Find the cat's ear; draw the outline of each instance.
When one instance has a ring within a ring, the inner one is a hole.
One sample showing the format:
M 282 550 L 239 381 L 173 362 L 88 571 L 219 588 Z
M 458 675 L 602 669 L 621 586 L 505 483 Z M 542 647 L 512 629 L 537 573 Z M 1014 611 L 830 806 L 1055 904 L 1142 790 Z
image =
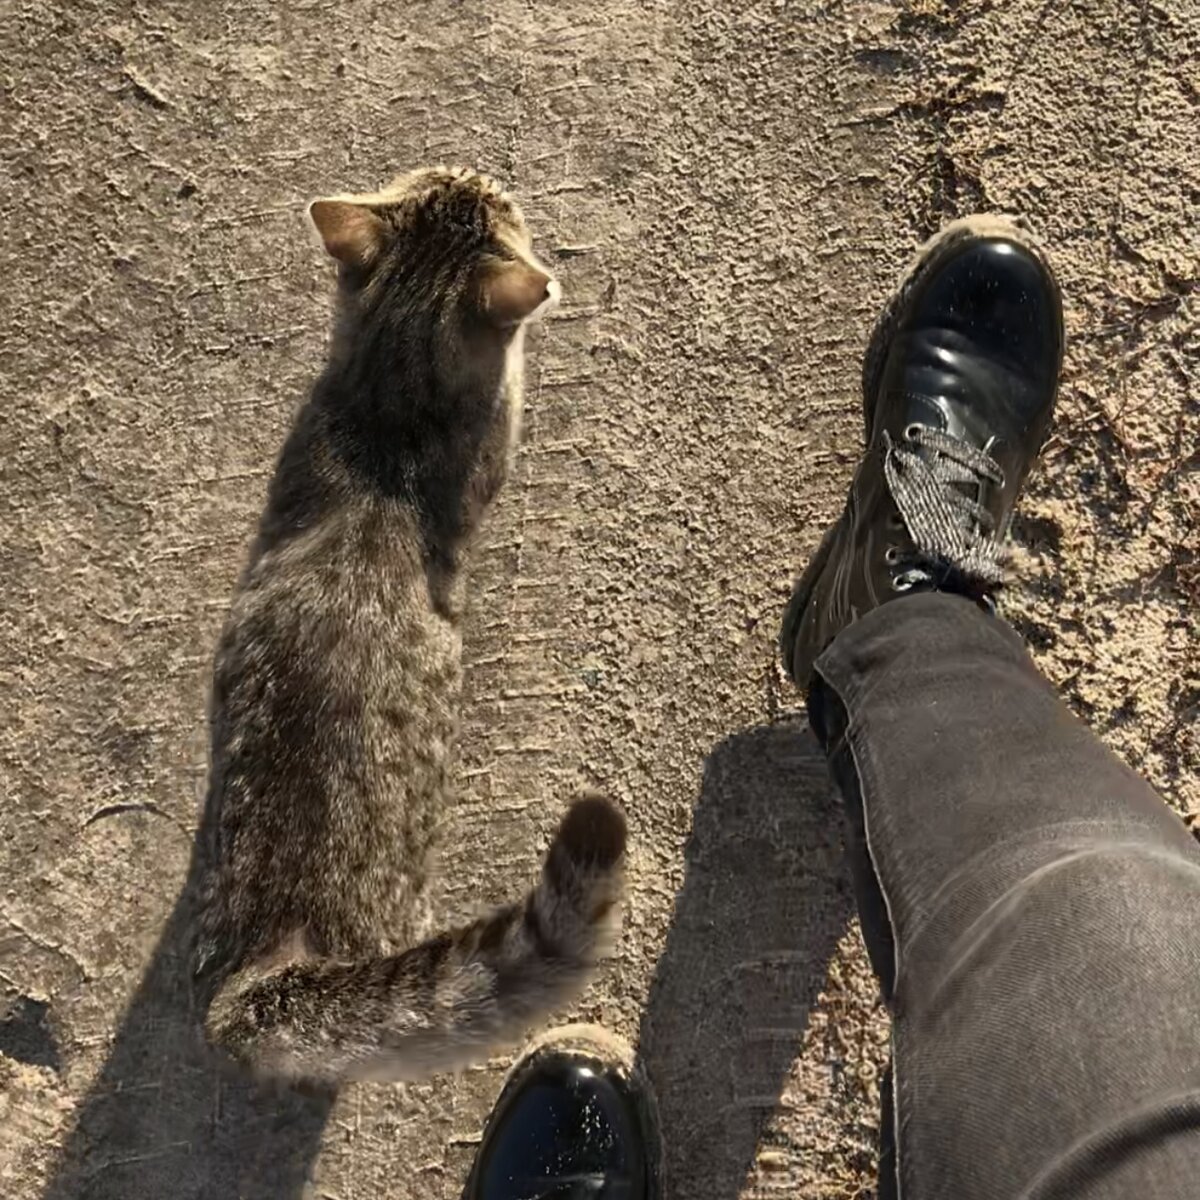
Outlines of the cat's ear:
M 514 326 L 555 304 L 561 295 L 560 284 L 541 268 L 522 260 L 505 262 L 490 269 L 485 275 L 481 285 L 481 308 L 491 322 L 502 327 Z
M 308 216 L 329 254 L 345 266 L 361 269 L 370 266 L 384 246 L 387 225 L 368 205 L 343 197 L 313 200 L 308 207 Z

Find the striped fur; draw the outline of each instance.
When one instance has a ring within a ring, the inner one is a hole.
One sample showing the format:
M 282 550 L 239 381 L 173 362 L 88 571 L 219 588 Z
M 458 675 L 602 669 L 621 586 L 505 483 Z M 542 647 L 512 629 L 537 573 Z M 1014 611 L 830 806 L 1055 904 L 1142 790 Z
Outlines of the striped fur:
M 464 1066 L 496 1044 L 513 1039 L 575 994 L 588 977 L 614 934 L 624 846 L 624 820 L 605 799 L 580 799 L 568 812 L 546 858 L 541 880 L 522 903 L 501 908 L 467 927 L 435 936 L 404 952 L 345 961 L 332 958 L 292 958 L 280 965 L 254 963 L 230 979 L 210 1007 L 207 1025 L 210 1036 L 258 1072 L 283 1079 L 332 1084 L 360 1079 L 412 1079 Z
M 328 362 L 283 446 L 262 517 L 216 653 L 211 712 L 212 763 L 201 845 L 204 867 L 194 963 L 209 1038 L 260 1075 L 326 1084 L 361 1078 L 412 1078 L 465 1063 L 555 1008 L 581 987 L 611 936 L 621 885 L 625 821 L 609 802 L 590 796 L 571 807 L 549 850 L 540 880 L 524 901 L 456 931 L 428 938 L 428 897 L 435 837 L 448 804 L 447 765 L 457 731 L 463 562 L 472 534 L 504 479 L 519 409 L 523 327 L 558 295 L 510 198 L 484 176 L 438 168 L 405 176 L 379 194 L 332 197 L 311 206 L 312 221 L 340 267 L 337 319 Z

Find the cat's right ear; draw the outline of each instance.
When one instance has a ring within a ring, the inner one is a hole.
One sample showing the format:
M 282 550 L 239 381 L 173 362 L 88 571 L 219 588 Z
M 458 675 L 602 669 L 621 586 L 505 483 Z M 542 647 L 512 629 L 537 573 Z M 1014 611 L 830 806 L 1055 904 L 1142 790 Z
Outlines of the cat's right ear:
M 342 265 L 357 269 L 369 267 L 383 249 L 387 225 L 369 206 L 347 198 L 334 197 L 314 200 L 308 207 L 308 216 L 329 254 Z
M 524 260 L 502 262 L 487 269 L 482 282 L 480 296 L 482 310 L 495 325 L 510 329 L 552 307 L 557 303 L 561 294 L 560 285 L 544 270 Z

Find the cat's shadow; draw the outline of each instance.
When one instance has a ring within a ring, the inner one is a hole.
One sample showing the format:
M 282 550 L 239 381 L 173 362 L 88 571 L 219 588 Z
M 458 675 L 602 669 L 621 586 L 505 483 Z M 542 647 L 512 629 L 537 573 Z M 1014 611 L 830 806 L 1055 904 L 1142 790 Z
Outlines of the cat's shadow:
M 298 1200 L 304 1193 L 331 1107 L 330 1099 L 259 1087 L 223 1068 L 201 1039 L 188 966 L 198 865 L 194 852 L 189 877 L 158 942 L 150 965 L 122 1021 L 103 1069 L 84 1100 L 43 1200 L 127 1200 L 135 1196 L 168 1196 L 175 1200 L 211 1200 L 215 1197 L 269 1197 L 273 1200 Z
M 809 729 L 790 723 L 755 728 L 726 738 L 709 754 L 685 856 L 685 877 L 641 1025 L 639 1055 L 657 1095 L 669 1197 L 687 1196 L 702 1200 L 735 1200 L 756 1168 L 756 1151 L 763 1126 L 778 1103 L 837 942 L 848 927 L 853 911 L 852 891 L 843 863 L 841 813 L 834 799 L 823 755 Z
M 757 728 L 725 738 L 709 755 L 685 855 L 685 878 L 641 1026 L 640 1055 L 658 1096 L 670 1196 L 692 1195 L 698 1200 L 735 1200 L 754 1166 L 759 1134 L 780 1096 L 837 941 L 846 929 L 854 906 L 842 863 L 841 826 L 822 755 L 809 731 L 789 723 Z M 304 1195 L 330 1112 L 330 1100 L 258 1088 L 223 1071 L 200 1039 L 188 970 L 189 940 L 194 924 L 196 859 L 136 995 L 126 1011 L 103 1069 L 85 1099 L 43 1200 L 125 1200 L 134 1195 L 170 1196 L 177 1200 L 247 1196 L 297 1200 Z

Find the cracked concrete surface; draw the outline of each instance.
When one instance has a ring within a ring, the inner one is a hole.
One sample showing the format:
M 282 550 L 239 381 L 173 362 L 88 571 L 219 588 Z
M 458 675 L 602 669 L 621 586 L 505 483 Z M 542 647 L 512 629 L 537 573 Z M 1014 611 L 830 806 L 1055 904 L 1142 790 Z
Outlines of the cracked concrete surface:
M 0 604 L 0 887 L 0 1193 L 9 1198 L 456 1198 L 507 1058 L 417 1086 L 352 1088 L 334 1104 L 258 1093 L 216 1071 L 193 1040 L 182 973 L 190 841 L 205 770 L 204 707 L 211 649 L 281 435 L 322 354 L 332 281 L 300 221 L 304 200 L 323 191 L 370 187 L 398 169 L 436 160 L 477 164 L 506 180 L 522 197 L 543 254 L 562 274 L 567 303 L 531 346 L 526 441 L 483 541 L 474 575 L 459 802 L 446 828 L 441 912 L 462 917 L 524 885 L 564 803 L 581 781 L 605 786 L 628 808 L 633 846 L 625 930 L 615 959 L 572 1013 L 636 1040 L 660 1095 L 672 1198 L 861 1197 L 872 1191 L 877 1087 L 887 1039 L 841 869 L 838 820 L 820 761 L 774 666 L 774 631 L 794 573 L 840 506 L 858 446 L 857 367 L 873 315 L 915 244 L 948 218 L 984 208 L 1022 213 L 1049 246 L 1067 293 L 1069 348 L 1059 422 L 1018 524 L 1022 577 L 1009 611 L 1068 700 L 1186 816 L 1197 801 L 1198 234 L 1200 13 L 1189 0 L 994 0 L 491 1 L 145 4 L 118 0 L 10 0 L 0 5 L 2 337 Z

